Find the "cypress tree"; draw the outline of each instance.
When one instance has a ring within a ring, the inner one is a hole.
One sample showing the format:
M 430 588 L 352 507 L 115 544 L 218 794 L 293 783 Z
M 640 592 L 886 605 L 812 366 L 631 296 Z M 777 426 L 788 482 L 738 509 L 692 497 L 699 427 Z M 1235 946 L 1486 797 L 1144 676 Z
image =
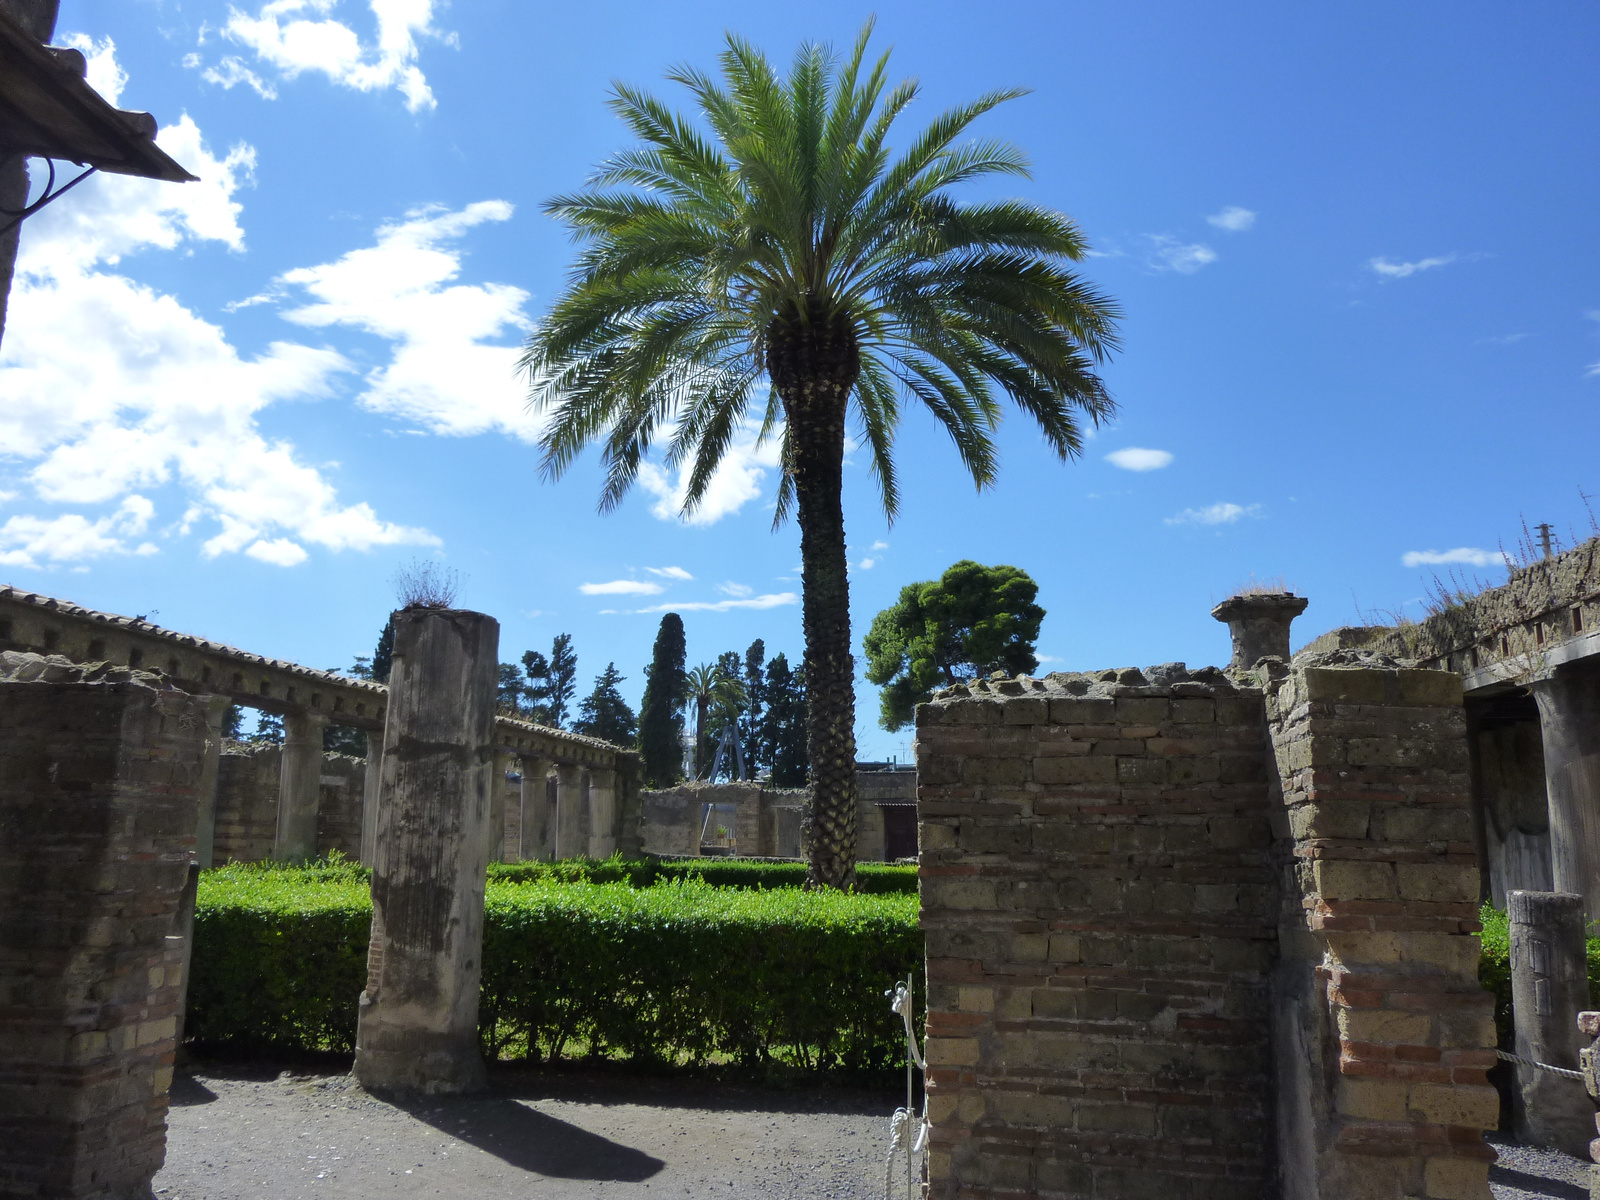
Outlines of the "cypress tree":
M 681 709 L 687 699 L 686 642 L 682 620 L 676 613 L 663 615 L 653 649 L 652 661 L 646 671 L 646 681 L 639 719 L 639 741 L 644 779 L 648 785 L 656 787 L 672 786 L 681 776 L 682 751 L 680 741 L 683 725 Z

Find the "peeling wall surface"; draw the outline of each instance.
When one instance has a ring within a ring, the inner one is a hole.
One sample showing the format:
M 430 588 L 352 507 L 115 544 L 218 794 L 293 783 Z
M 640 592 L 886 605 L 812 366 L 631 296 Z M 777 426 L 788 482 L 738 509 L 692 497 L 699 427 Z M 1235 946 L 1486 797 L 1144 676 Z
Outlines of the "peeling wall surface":
M 1486 1130 L 1497 1123 L 1497 1097 L 1483 1073 L 1495 1061 L 1490 999 L 1476 983 L 1476 871 L 1460 683 L 1454 676 L 1347 652 L 1288 665 L 1272 657 L 1247 673 L 1165 667 L 999 681 L 948 691 L 917 712 L 922 920 L 928 938 L 929 1184 L 931 1197 L 1227 1198 L 1488 1200 Z

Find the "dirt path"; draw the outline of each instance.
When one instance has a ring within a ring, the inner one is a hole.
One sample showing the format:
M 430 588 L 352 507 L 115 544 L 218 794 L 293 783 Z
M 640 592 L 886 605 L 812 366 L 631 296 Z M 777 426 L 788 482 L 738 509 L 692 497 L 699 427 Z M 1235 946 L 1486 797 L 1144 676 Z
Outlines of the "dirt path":
M 778 1092 L 655 1079 L 499 1075 L 489 1093 L 474 1098 L 391 1103 L 366 1094 L 347 1075 L 267 1073 L 211 1066 L 180 1076 L 174 1085 L 166 1166 L 154 1181 L 161 1200 L 296 1200 L 300 1198 L 441 1197 L 558 1200 L 736 1196 L 865 1200 L 881 1196 L 891 1096 L 829 1092 Z

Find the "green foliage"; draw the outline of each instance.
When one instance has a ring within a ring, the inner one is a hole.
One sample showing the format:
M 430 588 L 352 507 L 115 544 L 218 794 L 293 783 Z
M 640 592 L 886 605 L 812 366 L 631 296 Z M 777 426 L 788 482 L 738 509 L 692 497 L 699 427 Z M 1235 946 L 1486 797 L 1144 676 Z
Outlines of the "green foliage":
M 624 884 L 560 883 L 547 878 L 531 883 L 489 882 L 486 903 L 480 1033 L 489 1055 L 555 1059 L 580 1053 L 650 1062 L 779 1062 L 810 1069 L 874 1069 L 904 1063 L 899 1025 L 883 999 L 884 989 L 920 966 L 923 952 L 914 896 L 717 888 L 702 880 L 672 880 L 641 889 Z M 321 864 L 308 871 L 230 867 L 204 873 L 200 888 L 187 1030 L 197 1040 L 340 1050 L 352 1048 L 372 908 L 358 868 Z
M 807 726 L 808 708 L 804 670 L 791 671 L 786 656 L 780 652 L 768 663 L 765 694 L 766 708 L 762 724 L 763 761 L 771 768 L 773 785 L 780 787 L 801 787 L 806 784 L 810 763 Z
M 628 860 L 616 856 L 602 861 L 580 859 L 545 862 L 494 863 L 488 867 L 489 880 L 504 882 L 576 882 L 603 883 L 624 882 L 639 889 L 668 881 L 694 879 L 715 887 L 742 889 L 773 889 L 798 887 L 805 881 L 806 865 L 798 862 L 770 862 L 730 858 L 650 859 Z M 858 863 L 855 892 L 862 894 L 917 894 L 917 867 L 881 863 Z
M 370 677 L 374 682 L 387 683 L 391 674 L 394 635 L 393 614 L 391 613 L 381 633 L 370 662 Z
M 570 702 L 575 694 L 577 662 L 570 634 L 560 633 L 553 640 L 551 653 L 548 657 L 536 651 L 526 651 L 521 659 L 528 682 L 523 686 L 521 706 L 532 721 L 555 728 L 564 728 L 569 715 Z
M 896 603 L 877 614 L 865 639 L 869 681 L 882 687 L 880 725 L 889 730 L 898 730 L 911 722 L 915 705 L 925 702 L 935 690 L 1003 669 L 1009 675 L 1032 672 L 1038 665 L 1034 647 L 1045 612 L 1036 602 L 1037 585 L 1026 572 L 1011 566 L 988 567 L 963 559 L 946 570 L 939 580 L 914 583 L 903 588 Z
M 606 741 L 615 745 L 632 746 L 637 738 L 638 722 L 632 710 L 623 697 L 618 685 L 625 680 L 613 663 L 608 663 L 607 668 L 596 680 L 594 690 L 580 703 L 578 719 L 573 724 L 574 732 Z
M 654 644 L 651 662 L 646 671 L 646 680 L 640 713 L 639 741 L 644 782 L 650 787 L 671 787 L 682 776 L 682 753 L 680 739 L 683 729 L 681 710 L 688 697 L 685 634 L 681 616 L 668 612 L 662 618 Z
M 1485 903 L 1479 913 L 1482 924 L 1479 981 L 1495 996 L 1495 1017 L 1500 1047 L 1510 1049 L 1513 1043 L 1511 971 L 1509 961 L 1509 920 L 1507 914 Z M 1587 940 L 1586 953 L 1590 1005 L 1600 1008 L 1600 937 L 1591 936 Z

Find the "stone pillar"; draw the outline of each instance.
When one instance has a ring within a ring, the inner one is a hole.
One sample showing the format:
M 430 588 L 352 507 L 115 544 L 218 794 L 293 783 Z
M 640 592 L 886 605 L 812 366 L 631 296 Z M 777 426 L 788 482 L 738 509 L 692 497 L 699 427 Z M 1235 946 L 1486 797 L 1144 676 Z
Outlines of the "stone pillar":
M 411 608 L 396 613 L 372 891 L 373 915 L 367 987 L 360 997 L 355 1074 L 364 1087 L 448 1094 L 481 1088 L 486 1080 L 477 1034 L 498 654 L 498 623 L 484 614 L 458 610 Z
M 521 819 L 519 853 L 523 860 L 550 861 L 554 856 L 554 825 L 548 797 L 549 760 L 525 756 L 521 761 Z
M 1276 656 L 1287 662 L 1290 657 L 1290 625 L 1308 606 L 1308 599 L 1285 592 L 1241 595 L 1229 598 L 1213 608 L 1210 614 L 1217 620 L 1228 624 L 1232 641 L 1232 656 L 1228 670 L 1249 670 L 1263 657 Z
M 205 728 L 204 703 L 191 696 L 134 682 L 76 682 L 0 681 L 0 1035 L 0 1194 L 9 1197 L 149 1197 L 151 1179 L 164 1161 L 166 1119 L 181 1005 L 183 944 L 176 926 L 193 856 Z
M 300 861 L 315 857 L 323 750 L 323 734 L 330 720 L 321 713 L 301 712 L 285 714 L 283 722 L 285 735 L 280 766 L 278 818 L 273 858 L 286 861 Z
M 495 749 L 493 758 L 488 835 L 488 862 L 505 861 L 505 814 L 508 784 L 507 778 L 515 756 L 507 751 Z
M 375 860 L 383 762 L 383 732 L 368 731 L 362 807 L 362 829 L 360 859 L 364 865 L 371 867 Z
M 1549 809 L 1554 890 L 1582 895 L 1589 921 L 1600 919 L 1600 667 L 1582 662 L 1556 668 L 1550 677 L 1531 685 L 1539 708 Z
M 1587 1007 L 1588 995 L 1584 910 L 1581 895 L 1513 890 L 1509 895 L 1510 947 L 1516 1055 L 1570 1070 L 1578 1070 L 1580 1042 L 1577 1014 Z M 1581 1082 L 1518 1064 L 1516 1070 L 1518 1085 L 1514 1093 L 1514 1123 L 1518 1139 L 1585 1157 L 1594 1131 L 1594 1111 Z
M 553 857 L 558 860 L 581 857 L 588 847 L 582 842 L 583 767 L 573 764 L 558 764 L 555 771 L 557 780 L 557 796 L 554 823 L 555 832 Z
M 588 856 L 596 860 L 608 859 L 618 848 L 616 821 L 616 770 L 591 767 L 588 802 L 589 821 Z
M 196 836 L 195 861 L 202 869 L 214 866 L 214 850 L 217 809 L 217 797 L 223 736 L 222 724 L 231 702 L 226 696 L 209 695 L 202 698 L 206 735 L 204 756 L 198 794 L 198 819 Z

